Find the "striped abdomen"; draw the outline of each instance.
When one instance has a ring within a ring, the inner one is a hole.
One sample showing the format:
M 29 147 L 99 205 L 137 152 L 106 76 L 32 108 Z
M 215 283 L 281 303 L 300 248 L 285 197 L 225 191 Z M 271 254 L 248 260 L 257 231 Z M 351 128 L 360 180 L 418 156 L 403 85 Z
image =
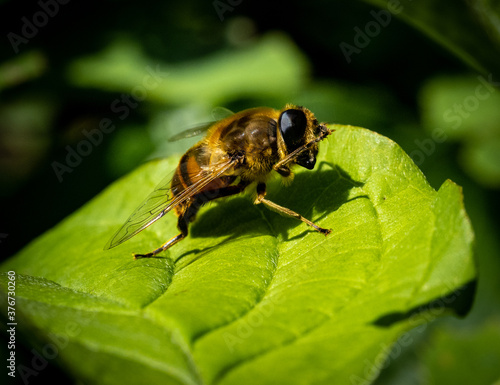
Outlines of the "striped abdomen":
M 186 152 L 181 159 L 172 181 L 171 190 L 174 196 L 179 195 L 182 191 L 191 186 L 203 178 L 209 176 L 211 171 L 228 160 L 237 157 L 244 157 L 244 161 L 238 165 L 237 169 L 230 169 L 226 175 L 216 178 L 195 193 L 193 197 L 175 208 L 178 215 L 184 212 L 196 199 L 200 199 L 204 202 L 219 197 L 219 191 L 233 183 L 239 175 L 243 183 L 263 180 L 268 175 L 278 158 L 276 138 L 276 120 L 268 116 L 270 111 L 259 109 L 253 109 L 240 113 L 216 123 L 211 128 L 206 138 Z M 225 196 L 222 191 L 220 196 Z
M 182 157 L 178 165 L 171 183 L 171 191 L 174 197 L 178 195 L 184 190 L 210 174 L 210 154 L 203 142 L 188 150 Z M 175 208 L 177 215 L 181 213 L 197 199 L 201 199 L 206 201 L 213 199 L 214 194 L 216 195 L 218 190 L 229 185 L 234 181 L 235 177 L 223 176 L 212 180 L 209 184 L 194 193 L 192 198 Z M 209 199 L 203 199 L 204 196 Z

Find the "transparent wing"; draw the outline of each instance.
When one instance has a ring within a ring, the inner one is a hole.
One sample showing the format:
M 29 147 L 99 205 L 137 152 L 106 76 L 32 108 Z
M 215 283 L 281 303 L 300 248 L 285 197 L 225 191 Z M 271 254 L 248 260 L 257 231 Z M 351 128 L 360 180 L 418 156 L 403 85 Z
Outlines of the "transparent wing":
M 212 111 L 213 120 L 205 123 L 202 123 L 191 128 L 183 131 L 173 136 L 168 139 L 169 142 L 174 142 L 179 140 L 196 136 L 200 135 L 204 133 L 216 122 L 223 119 L 235 114 L 231 111 L 223 107 L 215 107 Z
M 220 107 L 220 106 L 212 109 L 212 116 L 215 122 L 226 118 L 232 115 L 234 115 L 234 112 L 224 107 Z
M 167 140 L 170 142 L 174 142 L 179 140 L 188 138 L 200 135 L 206 132 L 214 123 L 215 122 L 207 122 L 195 126 L 189 129 L 183 131 L 175 135 L 174 135 Z
M 128 240 L 155 222 L 175 207 L 202 190 L 206 186 L 215 179 L 221 176 L 238 161 L 234 159 L 229 159 L 215 165 L 211 165 L 209 170 L 204 170 L 195 175 L 190 175 L 191 180 L 197 181 L 185 189 L 179 194 L 174 196 L 171 190 L 181 186 L 171 185 L 172 177 L 164 178 L 155 189 L 131 215 L 124 224 L 115 234 L 106 245 L 104 249 L 110 249 Z

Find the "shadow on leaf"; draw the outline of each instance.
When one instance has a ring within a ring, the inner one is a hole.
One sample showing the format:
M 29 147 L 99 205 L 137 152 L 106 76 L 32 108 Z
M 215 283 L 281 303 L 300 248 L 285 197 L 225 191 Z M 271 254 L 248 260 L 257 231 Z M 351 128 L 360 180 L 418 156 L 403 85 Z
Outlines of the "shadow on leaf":
M 421 314 L 428 313 L 435 318 L 441 315 L 446 310 L 450 310 L 458 316 L 463 317 L 469 312 L 472 306 L 477 284 L 478 283 L 474 280 L 465 284 L 452 292 L 431 301 L 426 304 L 416 307 L 404 313 L 402 312 L 396 312 L 385 314 L 372 322 L 373 325 L 381 327 L 390 327 L 396 323 L 411 319 Z
M 290 186 L 283 186 L 280 180 L 274 180 L 268 184 L 268 192 L 266 198 L 280 205 L 288 208 L 315 222 L 325 218 L 349 200 L 349 191 L 355 187 L 362 187 L 363 183 L 354 181 L 345 170 L 322 161 L 316 172 L 301 172 L 296 175 L 293 182 Z M 262 205 L 254 205 L 251 197 L 238 196 L 227 200 L 221 200 L 200 215 L 192 226 L 190 235 L 194 238 L 201 237 L 215 237 L 230 236 L 223 240 L 225 242 L 245 236 L 279 235 L 285 240 L 289 229 L 299 226 L 300 222 L 292 218 L 284 217 L 275 212 L 269 210 Z M 323 169 L 328 166 L 328 170 Z

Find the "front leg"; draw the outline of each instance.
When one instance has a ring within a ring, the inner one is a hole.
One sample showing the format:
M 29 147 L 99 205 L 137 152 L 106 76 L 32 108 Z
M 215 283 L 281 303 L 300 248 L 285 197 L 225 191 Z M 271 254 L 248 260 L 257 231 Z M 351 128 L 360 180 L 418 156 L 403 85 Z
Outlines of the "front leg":
M 319 128 L 320 132 L 319 136 L 312 140 L 299 147 L 279 161 L 273 166 L 274 171 L 278 171 L 288 167 L 286 165 L 293 162 L 301 153 L 320 141 L 324 139 L 333 132 L 333 131 L 328 128 L 324 125 L 320 125 Z
M 289 167 L 285 165 L 282 165 L 278 167 L 273 167 L 273 169 L 277 172 L 283 177 L 288 177 L 291 175 L 291 171 Z M 264 185 L 264 191 L 265 189 L 265 183 Z
M 327 236 L 333 230 L 321 228 L 312 222 L 294 211 L 279 205 L 269 200 L 265 199 L 266 193 L 266 183 L 259 183 L 257 186 L 257 197 L 253 204 L 264 204 L 267 208 L 280 214 L 287 217 L 294 218 L 303 222 L 312 227 L 317 231 Z

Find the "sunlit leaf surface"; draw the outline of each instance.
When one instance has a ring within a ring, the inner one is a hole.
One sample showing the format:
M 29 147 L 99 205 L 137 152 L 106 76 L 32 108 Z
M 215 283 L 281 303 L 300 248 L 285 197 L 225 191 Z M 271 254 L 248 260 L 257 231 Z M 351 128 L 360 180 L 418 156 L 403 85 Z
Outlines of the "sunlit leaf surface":
M 169 215 L 124 244 L 107 251 L 101 250 L 113 233 L 164 176 L 176 167 L 176 158 L 148 163 L 109 187 L 92 201 L 2 265 L 2 270 L 17 272 L 17 306 L 25 327 L 34 326 L 42 340 L 60 343 L 58 361 L 83 382 L 103 384 L 143 383 L 154 384 L 299 384 L 369 383 L 378 375 L 393 344 L 411 344 L 413 339 L 404 333 L 452 310 L 460 315 L 468 311 L 470 288 L 476 274 L 472 253 L 473 232 L 463 207 L 461 188 L 447 180 L 436 192 L 401 148 L 389 139 L 364 129 L 347 126 L 331 126 L 337 130 L 322 145 L 315 171 L 298 171 L 293 183 L 285 188 L 277 178 L 270 181 L 268 198 L 300 213 L 334 232 L 327 237 L 309 230 L 306 225 L 253 205 L 249 193 L 203 207 L 189 237 L 158 258 L 133 260 L 131 253 L 149 251 L 177 233 L 175 215 Z

